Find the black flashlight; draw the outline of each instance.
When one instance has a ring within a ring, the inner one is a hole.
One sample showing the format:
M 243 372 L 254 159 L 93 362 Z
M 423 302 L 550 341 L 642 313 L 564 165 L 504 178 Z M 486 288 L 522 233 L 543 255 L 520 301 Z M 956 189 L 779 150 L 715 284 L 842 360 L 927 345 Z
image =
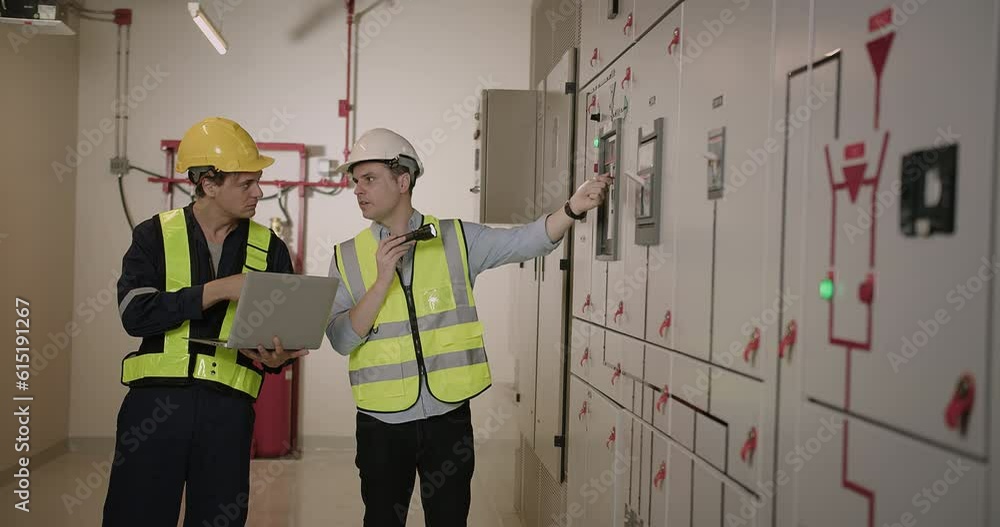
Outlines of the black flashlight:
M 427 224 L 419 228 L 404 235 L 402 243 L 413 241 L 422 241 L 432 239 L 438 236 L 434 224 Z

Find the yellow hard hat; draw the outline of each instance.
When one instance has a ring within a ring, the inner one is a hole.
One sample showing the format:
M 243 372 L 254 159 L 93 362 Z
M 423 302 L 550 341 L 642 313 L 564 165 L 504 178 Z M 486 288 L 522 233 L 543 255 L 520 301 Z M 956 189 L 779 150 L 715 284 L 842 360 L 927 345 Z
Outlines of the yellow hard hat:
M 192 126 L 184 135 L 178 147 L 175 166 L 176 172 L 183 173 L 192 167 L 209 166 L 223 172 L 256 172 L 271 165 L 275 159 L 260 154 L 256 144 L 247 131 L 234 121 L 220 117 L 210 117 Z

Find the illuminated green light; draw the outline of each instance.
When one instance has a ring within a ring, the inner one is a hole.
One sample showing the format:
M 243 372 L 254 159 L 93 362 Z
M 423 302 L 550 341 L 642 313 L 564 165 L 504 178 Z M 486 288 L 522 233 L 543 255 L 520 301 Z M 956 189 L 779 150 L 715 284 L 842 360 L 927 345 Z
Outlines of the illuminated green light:
M 821 281 L 819 288 L 821 298 L 825 300 L 829 300 L 833 298 L 834 292 L 834 284 L 832 280 L 828 278 Z
M 599 146 L 600 141 L 599 137 L 595 137 L 594 141 L 593 142 L 593 146 L 596 148 L 600 147 Z

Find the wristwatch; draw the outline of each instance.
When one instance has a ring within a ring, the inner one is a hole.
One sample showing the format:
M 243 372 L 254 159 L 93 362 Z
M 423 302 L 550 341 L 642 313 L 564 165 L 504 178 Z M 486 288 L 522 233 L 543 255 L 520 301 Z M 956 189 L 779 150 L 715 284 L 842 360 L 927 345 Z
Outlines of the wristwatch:
M 568 199 L 565 203 L 563 208 L 565 213 L 571 218 L 575 220 L 581 220 L 586 218 L 586 212 L 579 214 L 575 213 L 571 208 Z

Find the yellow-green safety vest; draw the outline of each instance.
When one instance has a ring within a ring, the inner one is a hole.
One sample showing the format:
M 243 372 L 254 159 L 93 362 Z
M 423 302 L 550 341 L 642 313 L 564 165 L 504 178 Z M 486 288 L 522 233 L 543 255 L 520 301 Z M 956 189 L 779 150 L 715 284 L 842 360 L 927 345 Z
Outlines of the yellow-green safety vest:
M 185 321 L 178 327 L 165 332 L 163 352 L 128 356 L 123 361 L 121 382 L 125 385 L 137 380 L 156 377 L 167 378 L 187 378 L 190 370 L 193 378 L 220 383 L 257 398 L 263 380 L 262 373 L 237 363 L 238 350 L 221 347 L 216 347 L 213 355 L 189 353 L 190 321 Z M 158 214 L 163 238 L 166 272 L 166 292 L 175 292 L 191 285 L 191 266 L 187 227 L 183 209 L 175 209 Z M 271 239 L 271 230 L 251 220 L 247 244 L 246 257 L 242 272 L 266 270 L 268 251 Z M 227 341 L 235 316 L 237 303 L 230 300 L 218 339 Z M 193 371 L 190 363 L 194 360 Z
M 491 386 L 491 376 L 484 345 L 482 323 L 478 320 L 468 268 L 468 258 L 464 234 L 459 220 L 440 220 L 429 215 L 424 217 L 425 224 L 433 222 L 440 236 L 417 243 L 414 253 L 411 286 L 404 289 L 397 272 L 367 340 L 349 355 L 349 376 L 356 407 L 373 412 L 398 412 L 412 407 L 419 395 L 421 375 L 425 375 L 430 393 L 441 402 L 456 403 L 471 399 Z M 378 241 L 367 227 L 353 239 L 337 245 L 336 262 L 344 284 L 356 304 L 371 287 L 378 275 L 376 256 Z

